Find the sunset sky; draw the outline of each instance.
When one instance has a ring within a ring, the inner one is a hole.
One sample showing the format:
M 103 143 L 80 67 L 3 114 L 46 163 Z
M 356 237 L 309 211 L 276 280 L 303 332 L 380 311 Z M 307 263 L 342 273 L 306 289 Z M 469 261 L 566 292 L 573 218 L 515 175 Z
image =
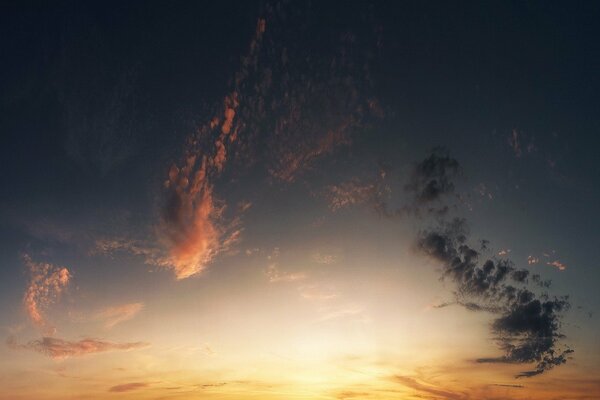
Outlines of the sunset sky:
M 0 148 L 4 188 L 0 196 L 0 394 L 2 400 L 119 399 L 405 399 L 409 400 L 600 399 L 600 156 L 600 50 L 599 3 L 589 2 L 372 2 L 360 1 L 88 2 L 7 2 L 0 13 Z

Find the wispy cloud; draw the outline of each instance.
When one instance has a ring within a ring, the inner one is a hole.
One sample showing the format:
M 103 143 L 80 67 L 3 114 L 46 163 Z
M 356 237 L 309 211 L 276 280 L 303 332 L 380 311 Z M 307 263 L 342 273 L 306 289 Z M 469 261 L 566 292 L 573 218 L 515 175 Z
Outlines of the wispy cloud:
M 149 383 L 143 382 L 131 382 L 133 383 L 129 383 L 117 385 L 110 387 L 108 391 L 111 392 L 116 392 L 118 393 L 127 392 L 144 388 L 149 386 Z
M 104 326 L 109 329 L 120 323 L 131 319 L 140 312 L 143 308 L 145 304 L 137 302 L 139 303 L 130 303 L 106 308 L 100 311 L 95 315 L 95 319 L 104 321 Z
M 77 341 L 70 341 L 52 337 L 45 337 L 22 344 L 17 343 L 15 339 L 11 337 L 7 340 L 7 344 L 10 348 L 17 349 L 31 350 L 42 354 L 54 359 L 59 360 L 68 358 L 112 351 L 126 351 L 144 348 L 150 345 L 144 342 L 135 342 L 119 343 L 101 340 L 101 339 L 88 338 Z
M 452 391 L 429 384 L 423 383 L 415 378 L 407 376 L 394 376 L 392 380 L 416 391 L 420 397 L 424 395 L 428 398 L 433 395 L 435 399 L 458 400 L 469 399 L 468 395 L 460 392 Z
M 280 255 L 279 248 L 275 248 L 270 255 L 266 256 L 269 263 L 265 272 L 265 273 L 270 283 L 284 282 L 288 282 L 301 281 L 306 279 L 307 277 L 306 273 L 302 272 L 285 272 L 280 270 L 279 263 L 279 257 Z
M 46 333 L 55 334 L 55 329 L 47 320 L 44 315 L 45 309 L 59 299 L 61 295 L 70 282 L 72 275 L 66 267 L 61 267 L 46 263 L 34 262 L 29 255 L 25 254 L 22 259 L 29 272 L 29 280 L 23 300 L 25 308 L 32 322 Z

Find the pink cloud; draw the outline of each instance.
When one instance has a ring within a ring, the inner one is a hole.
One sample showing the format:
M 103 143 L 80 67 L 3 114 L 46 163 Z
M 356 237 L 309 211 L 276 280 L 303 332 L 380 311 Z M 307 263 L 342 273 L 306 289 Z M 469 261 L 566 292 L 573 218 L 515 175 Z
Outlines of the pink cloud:
M 23 255 L 23 261 L 29 272 L 29 280 L 23 301 L 26 310 L 32 322 L 39 328 L 48 333 L 53 334 L 56 330 L 46 319 L 43 312 L 52 304 L 58 300 L 63 292 L 70 282 L 72 275 L 66 267 L 60 267 L 47 263 L 42 263 L 34 262 L 28 254 Z
M 52 337 L 44 337 L 38 340 L 34 340 L 23 344 L 18 344 L 12 337 L 7 340 L 8 346 L 14 349 L 20 349 L 31 350 L 47 356 L 53 359 L 60 360 L 72 357 L 78 357 L 91 354 L 113 351 L 126 351 L 148 347 L 149 343 L 139 342 L 117 343 L 98 339 L 88 338 L 77 341 L 70 341 Z

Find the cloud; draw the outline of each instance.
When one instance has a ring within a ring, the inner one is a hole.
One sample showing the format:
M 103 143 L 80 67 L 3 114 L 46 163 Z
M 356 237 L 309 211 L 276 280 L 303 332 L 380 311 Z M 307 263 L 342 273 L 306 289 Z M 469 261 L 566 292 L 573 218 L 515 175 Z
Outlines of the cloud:
M 143 309 L 144 305 L 143 303 L 130 303 L 106 308 L 100 311 L 96 314 L 95 319 L 103 320 L 106 328 L 109 329 L 122 322 L 132 319 L 136 315 Z
M 555 267 L 559 270 L 562 271 L 566 270 L 567 266 L 563 263 L 557 260 L 554 261 L 545 263 L 548 265 Z
M 533 265 L 539 263 L 540 259 L 538 257 L 532 256 L 531 255 L 527 257 L 527 261 L 528 265 Z
M 269 264 L 265 272 L 266 276 L 267 276 L 270 283 L 284 282 L 288 282 L 301 281 L 307 278 L 306 274 L 303 272 L 282 272 L 279 267 L 279 263 L 278 261 L 280 253 L 279 248 L 275 248 L 271 254 L 266 258 L 269 260 Z
M 39 328 L 45 332 L 51 334 L 55 333 L 55 328 L 47 321 L 44 315 L 44 311 L 52 304 L 57 301 L 70 282 L 72 275 L 66 267 L 60 267 L 47 263 L 42 263 L 34 262 L 29 255 L 25 254 L 22 258 L 25 265 L 29 271 L 29 279 L 23 301 L 26 310 L 32 322 Z
M 362 182 L 357 179 L 335 185 L 331 185 L 327 187 L 324 194 L 329 204 L 330 210 L 334 212 L 344 208 L 360 205 L 366 205 L 370 207 L 379 214 L 383 214 L 387 213 L 387 207 L 385 199 L 389 194 L 390 188 L 383 183 L 383 178 L 370 182 Z
M 116 392 L 118 393 L 131 391 L 136 390 L 147 387 L 150 384 L 143 382 L 131 382 L 133 383 L 129 383 L 113 386 L 107 391 L 112 392 Z
M 9 348 L 31 350 L 47 356 L 53 359 L 60 360 L 72 357 L 78 357 L 86 355 L 112 351 L 126 351 L 144 348 L 150 345 L 144 342 L 138 342 L 118 343 L 91 338 L 88 338 L 77 341 L 70 341 L 52 337 L 42 337 L 41 339 L 28 342 L 24 344 L 19 344 L 11 337 L 6 341 Z
M 522 150 L 520 141 L 519 136 L 519 132 L 515 129 L 513 129 L 507 140 L 510 147 L 513 151 L 516 157 L 521 157 L 522 155 Z
M 338 292 L 333 288 L 327 285 L 319 284 L 309 284 L 307 285 L 303 285 L 298 288 L 301 296 L 302 297 L 308 300 L 321 301 L 334 299 L 339 297 Z
M 259 19 L 249 50 L 236 76 L 234 88 L 223 99 L 222 114 L 213 116 L 209 122 L 199 127 L 196 133 L 188 138 L 184 157 L 179 165 L 172 164 L 165 184 L 166 198 L 158 231 L 160 241 L 166 249 L 167 254 L 164 266 L 173 270 L 178 280 L 202 273 L 220 252 L 225 251 L 239 240 L 241 230 L 238 226 L 240 220 L 235 218 L 229 223 L 225 222 L 226 203 L 215 195 L 214 182 L 223 172 L 230 157 L 230 147 L 235 145 L 238 140 L 239 131 L 243 126 L 238 117 L 238 109 L 240 105 L 239 91 L 248 77 L 251 67 L 256 61 L 266 26 L 265 19 Z M 238 207 L 238 213 L 243 213 L 249 206 Z
M 529 276 L 529 271 L 515 268 L 510 260 L 489 260 L 479 263 L 480 254 L 467 244 L 468 232 L 465 220 L 456 219 L 446 223 L 436 230 L 423 232 L 418 239 L 417 248 L 423 253 L 441 263 L 443 277 L 452 281 L 456 286 L 455 295 L 458 303 L 474 311 L 487 311 L 495 315 L 491 328 L 497 338 L 500 349 L 504 351 L 504 356 L 478 359 L 479 363 L 536 363 L 535 369 L 521 373 L 519 377 L 534 376 L 563 363 L 572 350 L 562 347 L 559 342 L 564 337 L 560 331 L 560 313 L 569 308 L 568 298 L 549 298 L 546 294 L 538 296 L 525 287 Z
M 413 194 L 416 205 L 421 206 L 437 201 L 444 195 L 454 192 L 455 187 L 452 181 L 459 171 L 459 165 L 458 161 L 450 157 L 445 149 L 438 147 L 433 150 L 431 154 L 415 166 L 408 183 L 405 188 L 408 191 Z
M 420 382 L 416 379 L 411 377 L 405 376 L 394 376 L 392 380 L 412 389 L 416 391 L 421 395 L 423 394 L 432 395 L 438 398 L 450 400 L 458 400 L 467 399 L 468 397 L 466 394 L 447 390 L 439 388 L 435 386 L 426 384 Z

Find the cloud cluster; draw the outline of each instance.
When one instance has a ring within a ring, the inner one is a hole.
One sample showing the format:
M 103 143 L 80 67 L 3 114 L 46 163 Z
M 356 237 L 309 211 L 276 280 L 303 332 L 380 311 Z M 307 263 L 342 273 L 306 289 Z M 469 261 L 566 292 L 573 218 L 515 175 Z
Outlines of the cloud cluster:
M 29 255 L 25 254 L 22 258 L 25 265 L 28 269 L 29 275 L 29 279 L 23 301 L 26 310 L 31 321 L 39 328 L 48 334 L 55 334 L 55 329 L 47 320 L 44 315 L 45 309 L 59 299 L 61 295 L 68 285 L 72 277 L 72 275 L 66 267 L 60 267 L 47 263 L 34 262 Z
M 443 277 L 453 282 L 456 288 L 455 295 L 458 303 L 473 311 L 487 311 L 495 316 L 491 327 L 504 354 L 499 357 L 481 358 L 476 361 L 483 363 L 497 362 L 506 363 L 535 363 L 534 369 L 522 372 L 519 377 L 534 376 L 565 362 L 572 349 L 561 346 L 560 341 L 564 336 L 560 331 L 561 312 L 569 308 L 568 298 L 551 298 L 545 294 L 537 295 L 527 288 L 529 271 L 517 268 L 507 259 L 480 261 L 481 254 L 468 244 L 468 231 L 465 220 L 456 219 L 443 224 L 439 229 L 422 232 L 416 244 L 419 251 L 441 263 Z
M 326 188 L 325 195 L 330 209 L 334 212 L 344 208 L 359 205 L 367 205 L 375 210 L 379 214 L 383 214 L 387 213 L 386 197 L 389 192 L 389 188 L 379 180 L 374 182 L 361 182 L 357 180 L 352 180 L 335 185 L 331 185 Z
M 60 360 L 72 357 L 78 357 L 91 354 L 113 351 L 126 351 L 148 347 L 150 344 L 143 342 L 133 342 L 119 343 L 90 338 L 83 339 L 78 341 L 70 341 L 52 337 L 42 337 L 41 339 L 30 341 L 24 344 L 18 344 L 14 338 L 8 337 L 7 344 L 10 348 L 17 349 L 31 350 L 47 356 L 53 359 Z

